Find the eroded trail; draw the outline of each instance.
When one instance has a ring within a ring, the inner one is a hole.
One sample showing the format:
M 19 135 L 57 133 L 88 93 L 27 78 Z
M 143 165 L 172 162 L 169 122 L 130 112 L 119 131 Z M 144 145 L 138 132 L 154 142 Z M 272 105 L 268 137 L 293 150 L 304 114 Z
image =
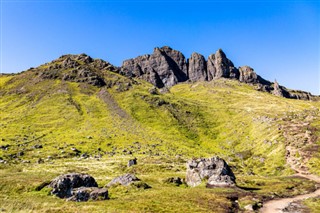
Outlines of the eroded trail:
M 287 153 L 286 158 L 287 163 L 291 168 L 297 172 L 294 176 L 299 177 L 305 178 L 320 184 L 320 177 L 309 173 L 307 167 L 305 166 L 311 155 L 310 153 L 304 152 L 300 149 L 297 148 L 297 144 L 302 143 L 304 145 L 315 146 L 316 144 L 317 138 L 313 136 L 312 131 L 306 130 L 304 129 L 309 129 L 311 123 L 307 122 L 291 122 L 281 127 L 285 129 L 283 134 L 286 139 L 286 149 Z M 289 198 L 276 199 L 266 202 L 261 210 L 262 213 L 279 213 L 284 212 L 283 210 L 291 204 L 289 203 L 300 201 L 306 199 L 320 196 L 320 189 L 315 190 L 317 191 Z M 298 159 L 297 156 L 301 156 Z
M 285 198 L 274 200 L 269 201 L 264 204 L 262 209 L 261 210 L 262 213 L 281 213 L 283 209 L 290 205 L 290 203 L 303 200 L 309 198 L 320 196 L 320 189 L 319 189 L 314 192 L 302 195 L 300 195 L 290 198 Z M 294 176 L 298 176 L 306 178 L 310 180 L 317 181 L 315 182 L 320 183 L 320 178 L 319 176 L 311 175 L 306 175 L 298 173 Z

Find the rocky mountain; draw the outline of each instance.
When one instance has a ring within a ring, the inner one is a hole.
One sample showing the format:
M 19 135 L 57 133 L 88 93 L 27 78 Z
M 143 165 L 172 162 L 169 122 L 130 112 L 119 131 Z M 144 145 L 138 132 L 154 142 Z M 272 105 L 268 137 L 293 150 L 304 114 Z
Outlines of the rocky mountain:
M 253 69 L 247 66 L 236 68 L 220 49 L 206 59 L 196 52 L 188 60 L 180 52 L 165 47 L 155 49 L 155 53 L 128 60 L 120 68 L 100 59 L 94 59 L 87 55 L 64 55 L 50 62 L 17 74 L 0 76 L 0 211 L 9 212 L 171 212 L 234 212 L 257 211 L 271 200 L 314 192 L 318 187 L 316 183 L 305 179 L 306 175 L 320 175 L 320 100 L 313 96 L 314 101 L 296 100 L 276 97 L 302 97 L 303 92 L 288 90 L 276 82 L 271 83 L 258 76 Z M 319 209 L 319 198 L 314 197 L 305 201 L 314 212 Z M 303 179 L 293 176 L 298 171 Z M 230 187 L 227 189 L 211 189 L 217 187 Z M 76 203 L 80 201 L 90 201 L 84 204 Z
M 235 67 L 231 60 L 227 58 L 226 54 L 221 49 L 217 50 L 215 54 L 210 55 L 207 60 L 200 53 L 193 53 L 188 60 L 182 53 L 167 46 L 160 48 L 155 48 L 153 54 L 141 56 L 133 59 L 125 60 L 122 65 L 120 73 L 123 75 L 130 77 L 137 77 L 147 81 L 159 88 L 167 87 L 169 88 L 179 83 L 188 81 L 192 82 L 203 81 L 210 81 L 221 78 L 235 79 L 248 84 L 253 84 L 259 90 L 271 93 L 278 96 L 289 98 L 310 100 L 312 96 L 310 93 L 302 91 L 292 91 L 278 84 L 277 82 L 273 83 L 264 79 L 255 73 L 254 69 L 248 66 Z

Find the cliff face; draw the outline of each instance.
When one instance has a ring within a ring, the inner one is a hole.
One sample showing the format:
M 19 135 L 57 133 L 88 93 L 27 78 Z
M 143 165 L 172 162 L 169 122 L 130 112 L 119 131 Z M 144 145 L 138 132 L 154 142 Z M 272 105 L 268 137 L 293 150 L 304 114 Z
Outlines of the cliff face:
M 130 77 L 139 77 L 151 83 L 159 88 L 166 87 L 171 87 L 179 82 L 183 82 L 188 80 L 187 69 L 187 65 L 186 60 L 184 56 L 181 52 L 174 50 L 169 47 L 163 47 L 161 48 L 155 48 L 152 55 L 146 55 L 124 61 L 121 70 L 121 74 Z
M 124 61 L 120 73 L 123 75 L 130 77 L 137 77 L 146 80 L 158 88 L 171 87 L 180 82 L 191 81 L 191 82 L 204 81 L 211 81 L 215 79 L 224 78 L 236 79 L 242 82 L 255 85 L 258 90 L 268 92 L 278 96 L 296 99 L 309 99 L 313 96 L 308 92 L 287 90 L 285 87 L 279 85 L 277 82 L 273 83 L 257 75 L 253 68 L 247 66 L 243 66 L 236 68 L 232 62 L 221 49 L 217 50 L 216 53 L 210 55 L 207 60 L 200 53 L 193 53 L 188 60 L 182 53 L 169 47 L 166 46 L 161 48 L 155 48 L 153 54 L 149 55 L 140 56 L 136 58 Z

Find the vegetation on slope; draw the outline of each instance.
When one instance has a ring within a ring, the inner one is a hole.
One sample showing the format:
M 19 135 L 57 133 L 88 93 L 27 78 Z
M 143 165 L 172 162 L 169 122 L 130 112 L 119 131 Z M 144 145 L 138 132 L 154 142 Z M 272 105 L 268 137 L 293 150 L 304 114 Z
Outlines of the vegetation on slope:
M 182 211 L 203 212 L 211 211 L 215 212 L 230 211 L 235 207 L 233 195 L 239 201 L 241 209 L 248 203 L 254 204 L 274 197 L 290 196 L 315 189 L 312 182 L 294 178 L 281 178 L 294 173 L 286 164 L 286 148 L 287 142 L 282 127 L 292 119 L 302 120 L 307 116 L 312 116 L 310 123 L 314 135 L 318 136 L 320 120 L 318 115 L 320 107 L 319 102 L 293 100 L 281 98 L 265 93 L 256 91 L 253 87 L 233 80 L 221 79 L 209 82 L 187 83 L 179 84 L 171 88 L 170 92 L 162 93 L 147 83 L 136 79 L 130 79 L 108 71 L 99 72 L 107 85 L 99 87 L 82 82 L 64 80 L 60 78 L 43 78 L 38 74 L 52 65 L 48 64 L 39 68 L 16 75 L 0 75 L 0 159 L 7 164 L 1 164 L 0 185 L 2 208 L 11 211 L 66 211 L 73 212 L 77 209 L 84 212 L 89 210 L 104 211 L 161 211 L 166 212 L 178 209 Z M 69 203 L 47 195 L 48 189 L 34 190 L 38 185 L 66 172 L 85 172 L 95 177 L 100 186 L 104 186 L 111 179 L 126 172 L 133 172 L 153 187 L 147 191 L 127 188 L 110 189 L 111 200 L 103 202 Z M 194 157 L 209 157 L 217 154 L 228 162 L 238 178 L 238 185 L 245 189 L 206 189 L 202 186 L 194 188 L 178 187 L 164 184 L 163 179 L 176 176 L 185 177 L 185 160 Z M 317 146 L 312 146 L 308 160 L 310 170 L 316 173 L 320 171 L 318 151 Z M 138 157 L 138 165 L 127 168 L 126 161 L 133 157 Z M 314 139 L 313 144 L 319 143 L 318 137 Z M 62 63 L 62 60 L 53 63 Z

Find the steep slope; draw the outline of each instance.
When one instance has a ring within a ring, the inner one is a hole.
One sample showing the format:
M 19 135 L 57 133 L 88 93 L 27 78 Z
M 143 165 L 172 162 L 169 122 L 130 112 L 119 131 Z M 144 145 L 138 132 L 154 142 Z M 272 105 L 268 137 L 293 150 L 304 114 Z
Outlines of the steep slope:
M 2 152 L 5 160 L 25 158 L 24 156 L 44 157 L 31 147 L 42 142 L 47 155 L 61 157 L 72 155 L 71 146 L 76 146 L 83 152 L 89 152 L 98 153 L 97 149 L 102 147 L 107 150 L 128 148 L 129 144 L 135 141 L 157 145 L 159 150 L 163 150 L 163 155 L 170 155 L 182 154 L 187 156 L 212 154 L 219 153 L 235 164 L 241 170 L 251 173 L 279 174 L 283 172 L 285 161 L 285 142 L 280 127 L 287 113 L 302 113 L 305 109 L 317 114 L 318 107 L 316 102 L 300 102 L 288 100 L 255 91 L 252 86 L 237 82 L 232 80 L 222 79 L 210 82 L 201 82 L 193 84 L 180 84 L 171 88 L 171 93 L 161 94 L 146 83 L 123 77 L 113 72 L 104 70 L 107 66 L 105 61 L 101 69 L 97 69 L 94 59 L 75 65 L 72 59 L 86 56 L 64 56 L 57 60 L 15 76 L 5 76 L 1 88 L 1 125 L 2 145 L 8 144 L 12 147 Z M 60 156 L 58 149 L 62 149 L 59 144 L 66 149 L 66 153 Z M 18 156 L 23 145 L 23 156 Z M 56 150 L 51 147 L 56 144 Z

